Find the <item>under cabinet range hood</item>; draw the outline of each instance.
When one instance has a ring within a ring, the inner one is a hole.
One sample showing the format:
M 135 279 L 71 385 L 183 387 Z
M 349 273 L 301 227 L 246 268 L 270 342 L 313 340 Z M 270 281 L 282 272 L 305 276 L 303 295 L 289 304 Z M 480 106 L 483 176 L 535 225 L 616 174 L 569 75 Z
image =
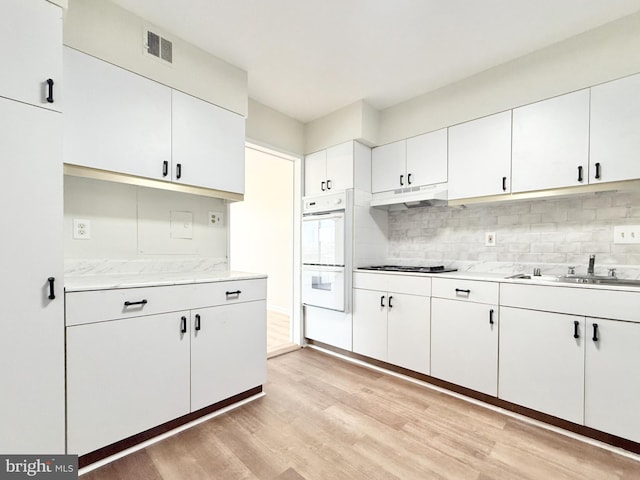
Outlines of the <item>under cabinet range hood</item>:
M 423 186 L 407 187 L 384 192 L 374 193 L 369 206 L 390 210 L 401 210 L 414 207 L 447 205 L 448 193 L 448 188 L 447 183 L 436 184 Z

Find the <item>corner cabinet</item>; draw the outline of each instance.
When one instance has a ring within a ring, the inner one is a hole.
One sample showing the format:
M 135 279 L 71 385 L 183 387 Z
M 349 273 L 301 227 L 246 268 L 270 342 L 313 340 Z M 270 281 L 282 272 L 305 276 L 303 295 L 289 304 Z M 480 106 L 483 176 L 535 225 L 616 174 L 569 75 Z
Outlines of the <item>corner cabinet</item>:
M 266 379 L 266 278 L 185 285 L 118 289 L 67 293 L 67 452 L 81 456 L 262 385 Z
M 304 163 L 304 196 L 315 196 L 327 193 L 334 193 L 352 188 L 356 188 L 366 192 L 370 191 L 371 173 L 371 149 L 355 141 L 349 141 L 305 156 Z
M 244 158 L 245 122 L 243 117 L 78 51 L 64 47 L 64 69 L 66 86 L 64 139 L 65 143 L 64 159 L 65 163 L 153 179 L 237 193 L 244 192 Z
M 443 183 L 447 181 L 447 129 L 439 130 L 378 147 L 372 150 L 372 193 L 376 193 L 398 189 Z
M 449 128 L 449 152 L 448 177 L 449 199 L 456 199 L 498 195 L 511 192 L 511 149 L 512 127 L 512 111 L 507 111 L 458 125 Z
M 0 200 L 4 206 L 3 219 L 5 227 L 0 254 L 2 305 L 0 344 L 0 360 L 3 386 L 0 398 L 0 451 L 4 454 L 60 454 L 65 452 L 63 243 L 62 116 L 59 112 L 62 35 L 62 9 L 43 0 L 8 0 L 0 2 L 0 41 L 4 73 L 0 79 L 0 153 L 5 181 L 0 192 Z M 53 103 L 47 102 L 49 77 L 54 81 Z M 8 230 L 9 225 L 17 227 L 15 231 Z
M 375 274 L 356 272 L 354 276 L 353 305 L 353 351 L 360 354 L 428 375 L 430 370 L 430 301 L 431 279 L 427 277 Z

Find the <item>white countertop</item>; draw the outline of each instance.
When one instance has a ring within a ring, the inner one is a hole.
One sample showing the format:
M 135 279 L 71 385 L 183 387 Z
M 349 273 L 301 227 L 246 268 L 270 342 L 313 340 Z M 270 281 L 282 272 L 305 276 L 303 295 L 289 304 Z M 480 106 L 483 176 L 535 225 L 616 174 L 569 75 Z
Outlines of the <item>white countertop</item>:
M 164 272 L 142 273 L 121 273 L 86 275 L 75 275 L 64 276 L 65 292 L 74 292 L 96 290 L 143 287 L 217 282 L 266 278 L 266 274 L 260 274 L 244 272 L 222 270 L 207 272 Z

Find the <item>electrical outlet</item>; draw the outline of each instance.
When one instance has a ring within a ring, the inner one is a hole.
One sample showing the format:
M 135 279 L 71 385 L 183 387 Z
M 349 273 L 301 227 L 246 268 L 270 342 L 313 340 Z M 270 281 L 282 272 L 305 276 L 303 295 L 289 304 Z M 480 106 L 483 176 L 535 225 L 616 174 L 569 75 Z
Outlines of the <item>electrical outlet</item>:
M 208 224 L 211 226 L 221 226 L 223 223 L 223 216 L 222 212 L 214 212 L 210 211 L 209 214 L 208 220 Z
M 91 228 L 90 221 L 85 219 L 73 219 L 73 239 L 87 240 L 91 238 Z
M 626 225 L 622 226 L 614 226 L 614 244 L 640 244 L 640 225 Z
M 496 233 L 494 232 L 486 232 L 485 235 L 485 246 L 495 246 L 496 244 Z

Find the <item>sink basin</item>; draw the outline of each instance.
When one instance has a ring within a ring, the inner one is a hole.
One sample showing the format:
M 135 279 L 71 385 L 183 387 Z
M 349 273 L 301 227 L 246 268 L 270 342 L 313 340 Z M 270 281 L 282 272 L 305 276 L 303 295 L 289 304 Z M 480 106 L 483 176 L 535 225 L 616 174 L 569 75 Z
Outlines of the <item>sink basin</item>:
M 558 282 L 562 283 L 581 284 L 609 285 L 630 286 L 640 287 L 640 280 L 625 279 L 607 276 L 595 276 L 589 275 L 585 276 L 575 275 L 540 275 L 517 274 L 505 278 L 510 279 L 520 279 L 533 281 L 550 282 Z

